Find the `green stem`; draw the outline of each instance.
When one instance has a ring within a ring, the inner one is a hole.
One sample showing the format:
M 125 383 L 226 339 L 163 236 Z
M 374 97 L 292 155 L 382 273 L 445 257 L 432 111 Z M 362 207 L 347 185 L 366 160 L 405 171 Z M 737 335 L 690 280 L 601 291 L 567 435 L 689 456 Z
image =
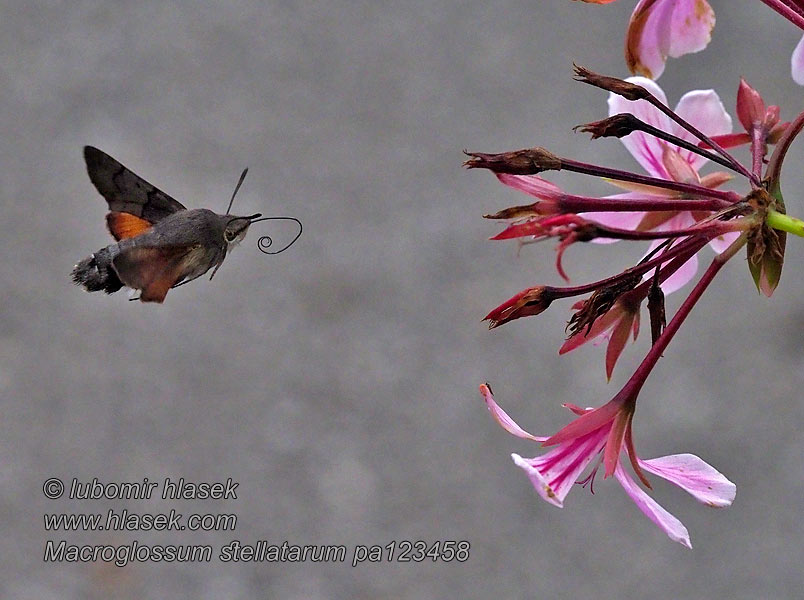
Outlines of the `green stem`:
M 770 209 L 767 213 L 765 221 L 768 226 L 772 228 L 790 233 L 804 238 L 804 221 Z

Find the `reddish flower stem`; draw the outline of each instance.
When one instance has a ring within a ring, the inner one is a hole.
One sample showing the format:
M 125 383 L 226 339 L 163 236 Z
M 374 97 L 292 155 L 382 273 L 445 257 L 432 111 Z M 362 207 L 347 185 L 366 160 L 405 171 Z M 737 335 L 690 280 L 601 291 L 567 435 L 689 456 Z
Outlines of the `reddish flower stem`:
M 666 266 L 660 268 L 659 275 L 659 283 L 663 283 L 667 279 L 686 263 L 693 256 L 692 252 L 685 255 L 680 255 L 671 260 Z M 636 294 L 643 299 L 647 296 L 653 283 L 653 278 L 650 278 L 637 286 L 631 293 Z
M 572 195 L 564 195 L 559 199 L 558 204 L 562 212 L 573 213 L 594 212 L 651 211 L 715 211 L 732 206 L 732 202 L 719 199 L 693 200 L 670 198 L 663 199 L 655 197 L 620 199 L 588 197 Z
M 760 0 L 800 28 L 804 30 L 804 10 L 798 3 L 787 2 L 783 0 Z
M 627 113 L 615 116 L 626 116 L 630 118 L 632 122 L 639 124 L 639 128 L 633 131 L 641 131 L 659 139 L 661 139 L 705 158 L 741 174 L 746 174 L 739 169 L 736 159 L 730 158 L 725 158 L 719 154 L 703 148 L 692 142 L 685 140 L 651 125 Z
M 725 251 L 716 257 L 676 313 L 673 318 L 651 348 L 642 362 L 629 380 L 617 395 L 623 398 L 629 397 L 635 398 L 652 370 L 676 333 L 695 305 L 724 264 L 746 243 L 747 235 L 743 234 Z
M 745 224 L 741 227 L 735 227 L 740 222 L 732 222 L 729 226 L 720 220 L 702 225 L 698 225 L 688 228 L 678 230 L 648 231 L 638 231 L 614 228 L 598 225 L 597 229 L 600 233 L 599 237 L 612 239 L 635 240 L 649 240 L 671 238 L 685 237 L 697 234 L 713 238 L 728 232 L 746 228 L 751 225 Z
M 560 169 L 565 169 L 574 172 L 617 180 L 626 181 L 680 192 L 698 197 L 713 198 L 720 199 L 732 204 L 740 200 L 740 196 L 735 192 L 712 189 L 697 185 L 676 182 L 609 168 L 563 158 L 560 158 L 561 165 Z
M 782 2 L 793 10 L 797 12 L 801 15 L 804 15 L 804 1 L 800 0 L 781 0 Z
M 729 153 L 719 144 L 682 118 L 671 109 L 649 93 L 645 100 L 654 106 L 683 128 L 706 144 L 727 160 L 733 167 L 738 172 L 745 176 L 755 185 L 759 185 L 760 181 L 750 172 L 735 158 Z
M 765 141 L 767 132 L 766 132 L 764 127 L 756 125 L 752 127 L 751 136 L 752 169 L 755 176 L 761 178 L 764 158 L 765 156 L 767 147 Z
M 734 169 L 749 179 L 754 186 L 760 186 L 760 181 L 720 145 L 681 117 L 671 109 L 660 101 L 643 86 L 612 77 L 607 77 L 594 73 L 583 67 L 575 65 L 576 80 L 604 89 L 632 101 L 639 100 L 644 100 L 659 110 L 684 129 L 703 142 L 707 146 L 712 149 L 726 159 Z M 640 7 L 645 10 L 648 3 Z M 632 15 L 632 20 L 637 18 L 636 15 Z
M 775 149 L 769 160 L 768 166 L 766 172 L 766 177 L 769 182 L 769 191 L 773 194 L 779 193 L 780 187 L 779 181 L 782 164 L 785 156 L 792 142 L 804 127 L 804 112 L 801 112 L 789 125 L 778 141 Z
M 710 238 L 703 235 L 694 235 L 680 242 L 670 249 L 658 256 L 628 269 L 616 275 L 597 281 L 579 286 L 558 288 L 551 288 L 551 293 L 555 299 L 570 297 L 593 292 L 599 288 L 608 286 L 630 277 L 643 275 L 654 268 L 679 256 L 687 255 L 687 260 L 707 244 Z

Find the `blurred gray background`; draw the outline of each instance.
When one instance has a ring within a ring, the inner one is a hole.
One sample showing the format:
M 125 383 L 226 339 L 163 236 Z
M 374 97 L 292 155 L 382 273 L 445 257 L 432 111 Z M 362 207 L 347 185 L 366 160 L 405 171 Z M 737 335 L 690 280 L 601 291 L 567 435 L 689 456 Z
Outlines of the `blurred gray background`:
M 561 511 L 541 501 L 508 454 L 534 455 L 541 450 L 504 432 L 488 415 L 476 387 L 487 379 L 510 414 L 533 433 L 550 434 L 570 419 L 560 404 L 601 405 L 617 391 L 648 348 L 648 333 L 626 351 L 610 384 L 605 383 L 602 347 L 557 356 L 570 303 L 491 332 L 479 321 L 490 309 L 529 284 L 556 283 L 552 243 L 522 248 L 486 240 L 500 229 L 480 215 L 527 200 L 486 173 L 463 171 L 461 150 L 499 151 L 537 145 L 583 160 L 640 169 L 616 140 L 591 142 L 570 127 L 606 116 L 606 93 L 571 81 L 573 60 L 603 73 L 625 76 L 621 41 L 633 0 L 604 7 L 554 0 L 509 2 L 358 1 L 185 3 L 5 2 L 0 23 L 1 214 L 0 417 L 0 595 L 4 598 L 289 598 L 793 598 L 802 586 L 802 413 L 804 309 L 804 239 L 790 239 L 783 282 L 771 300 L 758 296 L 741 254 L 720 274 L 644 388 L 635 421 L 636 448 L 644 458 L 687 451 L 698 454 L 738 484 L 737 499 L 729 510 L 708 509 L 656 477 L 654 497 L 690 528 L 694 551 L 673 543 L 642 515 L 614 481 L 598 479 L 594 496 L 577 487 Z M 298 216 L 306 230 L 287 253 L 268 258 L 256 250 L 256 227 L 211 282 L 202 279 L 169 293 L 164 306 L 128 302 L 126 295 L 86 294 L 68 279 L 73 263 L 110 242 L 103 223 L 106 206 L 87 178 L 81 148 L 95 145 L 188 206 L 224 210 L 241 168 L 251 167 L 234 212 Z M 789 119 L 804 107 L 804 93 L 789 77 L 789 56 L 801 33 L 761 3 L 712 1 L 719 20 L 708 51 L 671 62 L 660 81 L 672 105 L 689 89 L 715 87 L 733 116 L 738 77 L 744 76 Z M 45 539 L 94 544 L 224 543 L 384 544 L 404 540 L 469 540 L 472 554 L 466 563 L 272 564 L 56 564 L 43 562 Z M 46 500 L 42 482 L 52 477 L 110 482 L 173 479 L 240 482 L 237 501 Z M 112 508 L 135 512 L 236 513 L 236 532 L 44 532 L 45 512 L 104 512 Z M 621 245 L 570 248 L 564 263 L 577 284 L 633 264 L 644 248 Z M 801 217 L 804 144 L 795 143 L 782 180 L 789 211 Z M 612 193 L 603 182 L 561 174 L 550 178 L 575 193 Z M 683 294 L 667 300 L 674 311 Z

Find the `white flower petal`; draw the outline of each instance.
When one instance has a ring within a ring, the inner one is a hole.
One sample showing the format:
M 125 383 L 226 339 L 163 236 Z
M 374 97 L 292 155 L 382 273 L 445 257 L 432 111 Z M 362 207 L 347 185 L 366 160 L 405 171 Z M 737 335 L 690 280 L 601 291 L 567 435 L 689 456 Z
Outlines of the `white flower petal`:
M 723 507 L 730 506 L 736 495 L 736 485 L 713 467 L 695 455 L 689 454 L 677 454 L 646 460 L 639 459 L 640 466 L 645 470 L 663 478 L 683 489 L 702 503 L 714 507 Z
M 694 90 L 684 94 L 676 107 L 675 112 L 681 117 L 700 131 L 710 137 L 732 133 L 732 119 L 715 91 L 711 90 Z M 697 170 L 707 162 L 706 158 L 686 150 L 679 150 L 680 154 Z M 678 125 L 674 123 L 672 133 L 681 138 L 697 144 L 699 140 Z
M 668 179 L 667 174 L 662 162 L 663 142 L 642 132 L 637 131 L 623 137 L 621 141 L 638 162 L 653 176 L 664 179 Z M 633 101 L 627 100 L 611 92 L 608 99 L 609 116 L 622 113 L 630 113 L 647 123 L 665 131 L 672 131 L 671 122 L 668 117 L 656 108 L 644 100 Z M 642 77 L 629 77 L 626 81 L 642 86 L 657 98 L 662 104 L 667 104 L 665 95 L 661 88 L 652 80 Z
M 797 84 L 804 85 L 804 36 L 794 49 L 791 59 L 791 71 L 792 77 Z
M 628 495 L 643 513 L 673 540 L 687 547 L 692 548 L 688 531 L 680 521 L 662 507 L 634 482 L 618 462 L 614 475 Z
M 723 252 L 739 237 L 740 233 L 738 232 L 731 232 L 720 236 L 711 240 L 709 244 L 714 251 L 719 254 Z
M 539 437 L 531 434 L 523 429 L 495 402 L 492 392 L 487 384 L 480 384 L 480 391 L 486 403 L 488 409 L 496 421 L 507 431 L 513 435 L 522 438 L 540 442 L 546 441 L 547 437 Z
M 558 497 L 556 493 L 537 469 L 531 465 L 529 461 L 514 453 L 511 456 L 515 464 L 524 470 L 539 495 L 547 502 L 562 509 L 563 506 L 563 499 Z

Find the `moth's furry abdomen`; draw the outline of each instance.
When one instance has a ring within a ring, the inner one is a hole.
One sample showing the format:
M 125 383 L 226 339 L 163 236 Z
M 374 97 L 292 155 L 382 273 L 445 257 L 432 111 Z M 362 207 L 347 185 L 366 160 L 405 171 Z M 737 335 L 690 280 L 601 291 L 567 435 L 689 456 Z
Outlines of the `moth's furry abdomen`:
M 112 256 L 107 247 L 79 262 L 72 271 L 72 281 L 90 292 L 103 291 L 108 294 L 113 293 L 124 287 L 112 266 Z

